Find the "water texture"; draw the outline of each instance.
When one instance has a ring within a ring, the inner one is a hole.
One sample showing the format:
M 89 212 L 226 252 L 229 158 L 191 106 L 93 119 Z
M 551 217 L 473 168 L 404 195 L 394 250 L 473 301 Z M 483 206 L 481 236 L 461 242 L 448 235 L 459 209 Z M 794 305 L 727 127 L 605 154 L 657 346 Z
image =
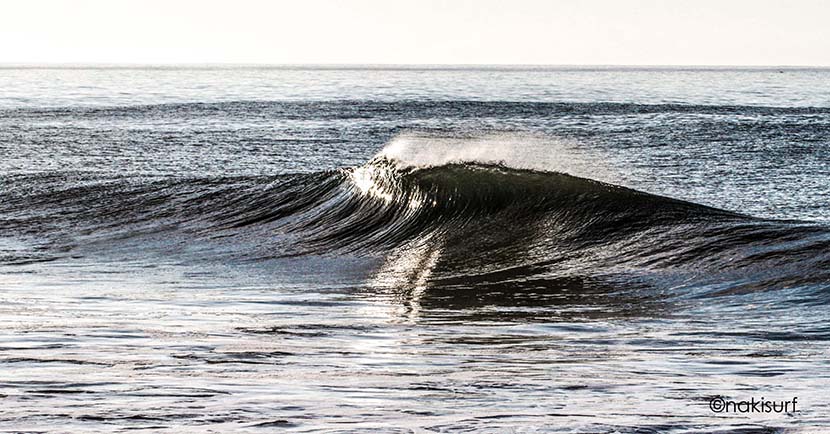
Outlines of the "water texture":
M 49 68 L 0 67 L 0 430 L 10 432 L 269 432 L 274 430 L 358 432 L 495 432 L 771 432 L 828 429 L 829 416 L 830 282 L 830 69 L 443 67 L 352 67 Z M 733 400 L 798 400 L 797 411 L 746 414 L 712 412 L 709 401 L 718 396 Z

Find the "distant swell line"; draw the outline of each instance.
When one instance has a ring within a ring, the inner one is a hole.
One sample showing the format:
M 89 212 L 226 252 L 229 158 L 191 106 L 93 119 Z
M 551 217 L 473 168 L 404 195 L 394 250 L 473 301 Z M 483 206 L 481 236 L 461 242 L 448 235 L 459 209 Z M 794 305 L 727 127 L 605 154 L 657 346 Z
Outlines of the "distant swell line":
M 27 118 L 71 116 L 72 118 L 97 117 L 139 119 L 143 117 L 167 117 L 173 112 L 181 116 L 191 115 L 202 116 L 220 115 L 230 117 L 263 115 L 284 119 L 326 119 L 365 118 L 369 117 L 403 119 L 415 113 L 432 117 L 451 114 L 463 118 L 513 115 L 530 116 L 569 115 L 611 115 L 668 113 L 790 115 L 830 114 L 830 107 L 788 107 L 741 105 L 661 104 L 647 104 L 616 102 L 525 102 L 521 101 L 447 100 L 414 99 L 392 101 L 374 100 L 269 101 L 249 100 L 214 102 L 190 102 L 112 106 L 42 107 L 22 108 L 0 108 L 0 115 Z

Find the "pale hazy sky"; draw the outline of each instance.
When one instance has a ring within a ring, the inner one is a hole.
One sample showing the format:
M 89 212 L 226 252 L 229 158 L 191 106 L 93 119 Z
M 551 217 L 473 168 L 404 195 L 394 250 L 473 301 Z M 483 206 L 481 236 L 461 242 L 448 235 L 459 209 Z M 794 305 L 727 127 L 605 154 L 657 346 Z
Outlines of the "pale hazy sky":
M 8 0 L 0 2 L 0 63 L 262 63 L 515 64 L 732 65 L 830 65 L 830 1 L 826 0 L 538 0 L 418 0 L 287 0 L 283 1 L 133 0 Z

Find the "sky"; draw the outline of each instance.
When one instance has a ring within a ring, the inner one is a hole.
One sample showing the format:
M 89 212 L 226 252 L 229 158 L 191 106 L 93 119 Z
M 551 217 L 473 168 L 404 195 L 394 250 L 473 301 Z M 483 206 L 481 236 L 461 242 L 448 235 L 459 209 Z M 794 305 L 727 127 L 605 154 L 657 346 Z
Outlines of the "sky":
M 773 65 L 830 66 L 830 0 L 503 0 L 278 0 L 274 1 L 140 0 L 4 0 L 0 5 L 0 63 L 121 63 L 144 64 L 218 63 L 270 64 L 528 64 L 551 65 Z

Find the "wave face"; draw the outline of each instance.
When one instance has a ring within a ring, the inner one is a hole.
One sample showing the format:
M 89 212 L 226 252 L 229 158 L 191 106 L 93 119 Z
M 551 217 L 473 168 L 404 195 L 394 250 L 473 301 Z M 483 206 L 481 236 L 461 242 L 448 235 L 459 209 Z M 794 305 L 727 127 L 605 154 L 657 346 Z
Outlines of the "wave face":
M 86 177 L 25 175 L 7 178 L 2 231 L 21 234 L 22 245 L 5 247 L 4 263 L 42 261 L 99 248 L 136 249 L 127 239 L 141 240 L 141 251 L 155 249 L 201 260 L 250 261 L 309 256 L 342 256 L 387 258 L 372 282 L 393 286 L 427 284 L 437 287 L 500 284 L 567 278 L 620 278 L 676 289 L 679 296 L 689 293 L 682 289 L 730 294 L 777 288 L 807 288 L 819 295 L 802 300 L 809 303 L 822 294 L 830 281 L 830 231 L 823 225 L 792 221 L 766 220 L 558 172 L 512 167 L 497 156 L 464 163 L 467 154 L 432 152 L 432 162 L 413 155 L 396 142 L 363 166 L 347 169 L 263 177 L 197 178 L 176 179 L 130 178 L 99 179 Z

